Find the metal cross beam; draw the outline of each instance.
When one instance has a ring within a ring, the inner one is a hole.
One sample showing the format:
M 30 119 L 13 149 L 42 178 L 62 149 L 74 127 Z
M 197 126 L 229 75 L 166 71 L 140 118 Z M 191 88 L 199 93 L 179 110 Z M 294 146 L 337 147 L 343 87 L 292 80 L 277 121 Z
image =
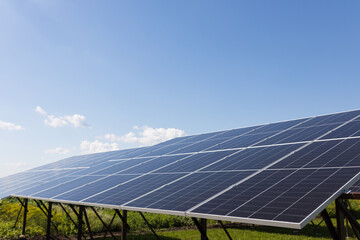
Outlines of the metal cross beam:
M 91 207 L 91 208 L 94 212 L 98 218 L 100 220 L 107 230 L 111 235 L 113 239 L 117 240 L 117 239 L 113 234 L 110 229 L 108 225 L 106 224 L 105 223 L 98 213 L 97 212 L 94 207 Z
M 326 209 L 324 209 L 321 213 L 322 216 L 326 224 L 331 235 L 333 239 L 334 240 L 339 240 L 338 237 L 337 233 L 334 226 Z
M 155 236 L 156 238 L 156 239 L 160 240 L 160 239 L 150 224 L 145 217 L 140 211 L 139 213 L 143 219 L 146 223 L 147 225 Z
M 344 203 L 339 201 L 338 206 L 339 210 L 344 214 L 349 221 L 354 231 L 354 232 L 358 239 L 360 239 L 360 225 L 353 215 L 349 212 L 344 204 Z
M 230 235 L 229 232 L 228 232 L 226 227 L 220 219 L 219 221 L 218 221 L 224 230 L 229 239 L 229 240 L 233 240 L 232 239 Z

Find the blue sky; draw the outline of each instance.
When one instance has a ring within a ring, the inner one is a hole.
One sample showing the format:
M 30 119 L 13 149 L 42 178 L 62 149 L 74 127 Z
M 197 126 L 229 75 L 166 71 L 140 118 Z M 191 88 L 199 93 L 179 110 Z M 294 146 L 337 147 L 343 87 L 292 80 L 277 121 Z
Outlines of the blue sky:
M 47 0 L 17 1 L 5 0 L 0 3 L 0 177 L 69 156 L 90 152 L 147 145 L 176 136 L 220 130 L 355 109 L 359 109 L 360 95 L 360 30 L 360 1 L 305 1 L 266 1 L 144 1 L 59 1 Z

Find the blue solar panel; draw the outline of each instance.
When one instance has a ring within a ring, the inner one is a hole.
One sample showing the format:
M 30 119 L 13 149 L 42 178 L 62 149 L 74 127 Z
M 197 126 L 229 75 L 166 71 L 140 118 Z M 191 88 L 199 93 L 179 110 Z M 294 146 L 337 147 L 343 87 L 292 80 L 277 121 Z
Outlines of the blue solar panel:
M 302 227 L 341 193 L 344 189 L 349 187 L 358 180 L 360 167 L 360 110 L 275 123 L 177 138 L 152 146 L 72 157 L 42 166 L 29 171 L 0 179 L 0 198 L 15 196 L 71 203 L 155 212 L 159 212 L 182 215 L 296 228 Z M 355 183 L 353 190 L 358 190 Z

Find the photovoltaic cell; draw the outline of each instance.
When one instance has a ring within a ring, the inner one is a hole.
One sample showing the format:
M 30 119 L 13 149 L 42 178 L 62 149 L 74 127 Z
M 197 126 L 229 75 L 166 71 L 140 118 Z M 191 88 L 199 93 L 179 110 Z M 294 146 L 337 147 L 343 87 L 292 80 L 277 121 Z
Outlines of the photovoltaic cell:
M 331 141 L 317 142 L 313 143 L 297 152 L 285 159 L 276 164 L 271 167 L 272 169 L 287 168 L 310 168 L 333 167 L 360 166 L 360 154 L 359 150 L 360 144 L 360 139 L 350 139 L 346 140 L 335 140 Z
M 253 173 L 255 171 L 243 171 L 241 172 L 226 172 L 204 173 L 195 173 L 172 184 L 166 186 L 152 193 L 127 204 L 127 206 L 134 207 L 158 209 L 176 211 L 185 211 L 205 200 L 228 187 Z
M 235 154 L 224 159 L 224 160 L 203 169 L 202 171 L 216 171 L 237 170 L 260 169 L 281 158 L 289 154 L 303 145 L 304 144 L 292 144 L 290 145 L 284 145 L 267 147 L 251 148 L 245 149 Z
M 328 134 L 321 139 L 324 139 L 340 138 L 351 137 L 360 136 L 360 122 L 359 120 L 348 123 L 347 125 L 346 125 Z
M 82 202 L 101 204 L 114 205 L 121 205 L 140 196 L 166 184 L 172 181 L 185 175 L 186 174 L 148 174 L 138 178 L 134 180 L 113 188 L 97 195 L 87 199 L 83 199 Z
M 168 166 L 162 168 L 155 171 L 155 173 L 164 173 L 185 172 L 192 172 L 200 169 L 210 164 L 212 164 L 236 152 L 236 151 L 232 150 L 234 151 L 223 151 L 215 152 L 201 153 L 193 155 L 188 156 L 177 162 Z
M 210 215 L 217 215 L 233 217 L 256 219 L 260 219 L 272 221 L 282 221 L 300 223 L 323 203 L 329 199 L 334 193 L 334 189 L 341 190 L 343 186 L 359 173 L 360 168 L 341 168 L 337 169 L 312 169 L 290 170 L 266 170 L 233 188 L 192 211 L 192 213 L 200 213 Z
M 100 179 L 96 181 L 91 182 L 83 186 L 76 188 L 72 190 L 66 191 L 59 189 L 59 191 L 55 193 L 51 196 L 49 194 L 49 198 L 54 198 L 66 201 L 78 202 L 94 195 L 110 189 L 117 186 L 125 183 L 133 179 L 140 177 L 140 175 L 110 175 L 112 176 L 107 176 Z

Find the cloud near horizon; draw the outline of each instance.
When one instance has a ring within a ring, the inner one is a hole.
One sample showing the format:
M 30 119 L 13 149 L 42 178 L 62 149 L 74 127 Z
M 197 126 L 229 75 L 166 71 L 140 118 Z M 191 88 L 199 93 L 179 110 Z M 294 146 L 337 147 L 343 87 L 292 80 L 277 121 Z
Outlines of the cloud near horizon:
M 70 150 L 65 148 L 59 147 L 52 149 L 48 149 L 44 151 L 47 154 L 66 154 L 70 152 Z
M 78 114 L 69 115 L 63 116 L 57 116 L 49 114 L 42 108 L 38 105 L 34 110 L 43 116 L 46 117 L 44 120 L 45 125 L 55 128 L 67 126 L 72 126 L 76 128 L 81 127 L 91 127 L 86 123 L 86 119 L 85 116 Z
M 12 131 L 24 130 L 24 128 L 22 126 L 14 124 L 14 123 L 2 121 L 0 119 L 0 129 L 2 129 Z
M 120 136 L 115 135 L 117 134 L 106 134 L 102 137 L 98 137 L 99 139 L 103 139 L 104 141 L 97 140 L 93 141 L 89 141 L 85 140 L 81 142 L 80 147 L 83 154 L 109 151 L 120 150 L 121 148 L 119 143 L 135 144 L 139 147 L 153 145 L 165 141 L 178 137 L 185 136 L 185 132 L 183 130 L 174 128 L 153 128 L 148 126 L 144 126 L 140 127 L 134 126 L 133 129 L 137 131 L 128 132 L 127 134 Z
M 110 143 L 102 142 L 98 140 L 96 140 L 92 142 L 86 140 L 82 140 L 84 141 L 81 141 L 80 148 L 82 152 L 82 153 L 87 154 L 101 152 L 112 151 L 116 150 L 120 150 L 119 144 L 115 143 Z
M 124 135 L 120 136 L 113 134 L 106 134 L 103 138 L 112 142 L 134 143 L 143 146 L 147 146 L 152 145 L 169 140 L 174 138 L 179 137 L 185 136 L 185 131 L 180 129 L 172 128 L 153 128 L 145 125 L 141 127 L 135 126 L 132 128 L 137 131 L 132 131 Z

